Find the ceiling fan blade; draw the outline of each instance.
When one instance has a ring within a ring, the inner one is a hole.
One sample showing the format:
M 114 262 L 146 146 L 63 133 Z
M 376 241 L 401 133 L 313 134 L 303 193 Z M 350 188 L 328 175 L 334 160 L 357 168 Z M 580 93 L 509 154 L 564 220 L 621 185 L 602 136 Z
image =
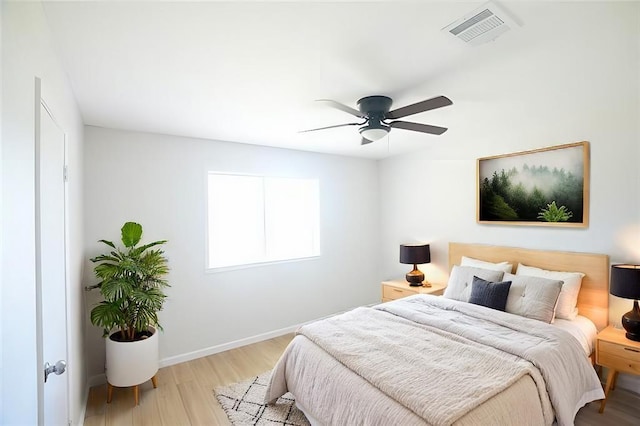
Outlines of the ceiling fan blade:
M 315 131 L 328 129 L 342 127 L 357 125 L 362 125 L 365 123 L 345 123 L 347 124 L 342 124 L 329 126 L 318 128 L 311 129 L 299 131 L 298 133 L 312 132 Z
M 401 121 L 396 121 L 389 123 L 389 127 L 397 128 L 414 131 L 431 134 L 440 135 L 447 131 L 447 128 L 429 125 L 417 123 Z
M 322 102 L 332 107 L 360 118 L 366 118 L 366 115 L 359 111 L 350 107 L 335 101 L 326 99 L 320 99 L 315 102 Z
M 453 104 L 451 100 L 444 96 L 439 96 L 427 100 L 396 109 L 387 113 L 384 118 L 395 119 L 400 118 L 419 113 L 439 108 Z

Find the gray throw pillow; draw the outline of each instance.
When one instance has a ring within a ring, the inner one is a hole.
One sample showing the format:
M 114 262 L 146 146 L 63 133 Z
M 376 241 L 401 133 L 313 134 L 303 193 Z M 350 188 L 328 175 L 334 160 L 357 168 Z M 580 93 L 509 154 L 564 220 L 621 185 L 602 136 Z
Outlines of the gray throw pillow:
M 521 275 L 515 275 L 507 273 L 502 279 L 512 281 L 511 289 L 507 301 L 506 312 L 550 323 L 552 322 L 555 315 L 555 309 L 564 281 L 531 276 Z
M 476 276 L 485 280 L 496 282 L 501 281 L 504 274 L 504 272 L 473 267 L 453 265 L 448 284 L 444 292 L 443 296 L 450 299 L 466 302 L 468 302 L 470 297 L 473 277 Z

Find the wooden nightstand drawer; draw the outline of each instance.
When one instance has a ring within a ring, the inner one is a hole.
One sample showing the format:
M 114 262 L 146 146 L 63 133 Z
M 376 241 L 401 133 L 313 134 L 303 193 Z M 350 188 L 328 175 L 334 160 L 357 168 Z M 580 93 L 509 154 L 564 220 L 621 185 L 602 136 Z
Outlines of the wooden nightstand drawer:
M 429 287 L 423 286 L 410 286 L 408 282 L 404 279 L 397 279 L 393 280 L 382 281 L 382 301 L 385 302 L 419 294 L 442 295 L 446 286 L 441 284 L 433 283 Z
M 383 299 L 387 299 L 394 300 L 418 294 L 417 292 L 406 289 L 403 289 L 386 285 L 383 285 Z
M 635 348 L 625 346 L 608 342 L 599 341 L 597 361 L 598 364 L 620 371 L 635 374 L 640 374 L 640 350 Z
M 603 341 L 599 341 L 599 351 L 600 356 L 608 355 L 612 355 L 618 357 L 627 359 L 634 362 L 640 363 L 640 349 L 635 348 L 613 343 Z
M 617 371 L 639 375 L 640 373 L 640 362 L 632 361 L 627 358 L 623 358 L 608 354 L 600 354 L 599 360 L 599 364 L 613 369 Z

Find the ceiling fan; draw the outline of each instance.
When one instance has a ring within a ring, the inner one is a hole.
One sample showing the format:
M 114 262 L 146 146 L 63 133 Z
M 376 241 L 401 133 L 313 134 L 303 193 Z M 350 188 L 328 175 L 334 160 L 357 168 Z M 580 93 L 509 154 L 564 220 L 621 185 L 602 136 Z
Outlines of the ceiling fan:
M 348 113 L 365 121 L 341 124 L 300 131 L 301 133 L 348 126 L 361 126 L 358 132 L 362 135 L 361 145 L 367 144 L 380 139 L 388 134 L 391 128 L 397 128 L 431 134 L 439 135 L 445 132 L 447 128 L 417 123 L 395 120 L 411 115 L 439 108 L 453 104 L 451 100 L 444 96 L 439 96 L 390 111 L 393 100 L 386 96 L 377 95 L 362 98 L 357 102 L 358 110 L 332 100 L 317 100 L 332 107 Z

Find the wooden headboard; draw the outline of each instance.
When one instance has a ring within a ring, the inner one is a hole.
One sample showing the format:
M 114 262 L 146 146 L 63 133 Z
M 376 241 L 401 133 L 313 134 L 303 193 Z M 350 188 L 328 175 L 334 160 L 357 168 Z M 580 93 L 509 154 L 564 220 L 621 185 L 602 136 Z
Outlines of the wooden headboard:
M 587 317 L 593 321 L 599 331 L 605 328 L 608 323 L 609 286 L 609 255 L 585 253 L 542 250 L 450 242 L 449 247 L 449 271 L 453 265 L 459 265 L 462 257 L 465 256 L 491 262 L 499 262 L 506 261 L 513 264 L 514 273 L 518 263 L 549 270 L 560 271 L 583 272 L 585 276 L 582 281 L 582 285 L 577 304 L 580 315 Z

